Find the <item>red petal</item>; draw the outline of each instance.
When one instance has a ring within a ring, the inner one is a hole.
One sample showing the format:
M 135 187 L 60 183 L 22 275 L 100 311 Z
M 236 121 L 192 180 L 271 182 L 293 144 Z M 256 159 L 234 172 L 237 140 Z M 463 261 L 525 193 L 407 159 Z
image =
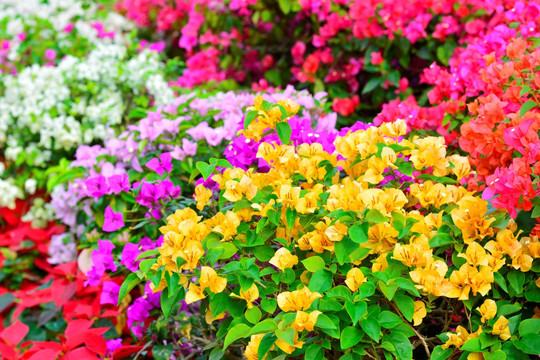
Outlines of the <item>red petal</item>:
M 113 355 L 113 359 L 117 360 L 118 359 L 122 359 L 127 357 L 140 351 L 143 347 L 144 346 L 123 346 L 123 347 L 114 351 Z
M 90 351 L 85 347 L 81 347 L 74 350 L 65 355 L 61 360 L 100 360 L 98 356 L 92 352 Z
M 41 350 L 38 352 L 32 355 L 28 360 L 35 360 L 52 359 L 56 359 L 57 357 L 61 352 L 62 351 L 56 351 L 49 349 L 44 349 L 46 350 Z
M 105 339 L 101 336 L 91 333 L 87 332 L 86 336 L 85 343 L 88 349 L 100 355 L 104 356 L 107 350 L 107 345 Z
M 75 320 L 68 323 L 65 333 L 66 338 L 68 338 L 78 333 L 83 332 L 91 328 L 93 321 L 89 320 Z
M 4 340 L 12 345 L 16 345 L 25 337 L 29 330 L 28 326 L 17 319 L 14 323 L 5 329 L 0 333 L 0 337 Z

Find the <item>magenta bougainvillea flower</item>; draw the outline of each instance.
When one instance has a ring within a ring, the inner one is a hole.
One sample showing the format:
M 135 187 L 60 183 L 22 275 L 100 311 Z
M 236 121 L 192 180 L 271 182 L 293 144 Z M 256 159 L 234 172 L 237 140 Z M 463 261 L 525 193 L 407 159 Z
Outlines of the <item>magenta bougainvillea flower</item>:
M 102 226 L 103 231 L 109 232 L 113 232 L 123 227 L 124 226 L 123 215 L 121 212 L 115 213 L 109 205 L 106 209 L 104 215 L 105 215 L 103 227 Z

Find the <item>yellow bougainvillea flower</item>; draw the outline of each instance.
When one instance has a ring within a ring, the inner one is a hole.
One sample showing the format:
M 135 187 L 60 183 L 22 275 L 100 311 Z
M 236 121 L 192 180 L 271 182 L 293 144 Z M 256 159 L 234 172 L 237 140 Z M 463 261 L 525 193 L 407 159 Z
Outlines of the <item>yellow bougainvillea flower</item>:
M 223 240 L 228 240 L 233 236 L 237 234 L 237 228 L 240 224 L 240 219 L 236 213 L 228 210 L 225 215 L 220 212 L 216 214 L 212 220 L 213 220 L 216 225 L 214 226 L 213 230 L 223 235 Z
M 462 325 L 456 327 L 456 333 L 447 333 L 449 340 L 444 344 L 442 346 L 443 349 L 447 349 L 450 346 L 454 346 L 458 349 L 468 340 L 472 338 L 477 338 L 482 332 L 482 327 L 479 327 L 477 331 L 473 333 L 469 333 Z
M 483 354 L 478 352 L 474 352 L 476 353 L 471 353 L 467 356 L 467 360 L 484 360 Z
M 444 138 L 428 136 L 424 138 L 417 138 L 412 141 L 415 147 L 411 152 L 410 160 L 414 165 L 415 168 L 419 170 L 428 167 L 432 167 L 434 176 L 445 176 L 447 173 L 448 165 L 448 161 L 446 158 L 446 148 L 444 144 Z
M 196 206 L 199 211 L 203 210 L 212 196 L 212 191 L 206 188 L 205 188 L 203 184 L 200 184 L 195 187 L 195 199 L 197 202 Z
M 211 292 L 215 293 L 215 294 L 223 292 L 227 284 L 227 280 L 225 278 L 218 276 L 215 270 L 211 267 L 203 266 L 201 269 L 201 276 L 199 280 L 200 286 L 204 289 L 209 288 Z
M 186 303 L 189 304 L 196 302 L 205 298 L 206 297 L 203 292 L 205 292 L 203 288 L 198 286 L 193 283 L 190 283 L 188 292 L 186 293 L 185 300 Z
M 463 239 L 466 244 L 469 244 L 476 240 L 481 240 L 487 236 L 493 236 L 494 232 L 490 225 L 496 218 L 487 219 L 485 218 L 487 210 L 487 202 L 479 197 L 469 196 L 464 196 L 457 204 L 459 207 L 451 211 L 451 216 L 456 226 L 462 231 Z
M 348 231 L 348 227 L 347 226 L 343 224 L 338 220 L 334 224 L 330 226 L 325 230 L 325 234 L 328 238 L 330 240 L 334 242 L 341 241 L 344 236 L 347 235 Z
M 295 331 L 294 341 L 294 345 L 290 345 L 290 344 L 280 339 L 275 340 L 275 345 L 283 351 L 288 354 L 290 354 L 295 351 L 296 348 L 302 348 L 304 343 L 303 341 L 298 341 L 298 332 Z
M 380 126 L 380 130 L 383 135 L 394 138 L 405 135 L 408 132 L 406 122 L 402 119 L 397 119 L 396 121 L 392 122 L 384 123 L 384 124 Z
M 387 253 L 382 253 L 373 263 L 372 268 L 372 272 L 384 271 L 388 266 Z
M 482 317 L 481 318 L 482 323 L 483 323 L 487 320 L 494 318 L 497 312 L 497 306 L 495 301 L 490 299 L 486 299 L 481 306 L 476 309 L 480 312 L 480 313 Z
M 314 300 L 323 296 L 316 292 L 311 292 L 308 287 L 304 287 L 304 288 L 290 292 L 286 292 L 280 293 L 277 297 L 277 302 L 279 307 L 285 312 L 305 310 L 309 309 Z
M 261 341 L 264 336 L 264 334 L 258 334 L 256 335 L 252 335 L 244 353 L 244 356 L 249 360 L 259 360 L 258 355 L 258 349 Z M 263 359 L 267 358 L 265 356 Z
M 484 296 L 491 290 L 491 285 L 494 281 L 493 271 L 488 267 L 480 267 L 480 270 L 476 267 L 465 264 L 460 267 L 459 271 L 453 271 L 449 279 L 452 286 L 452 288 L 448 294 L 446 294 L 447 297 L 456 298 L 460 300 L 465 300 L 469 299 L 469 293 L 472 292 L 476 296 L 478 292 Z
M 234 180 L 228 180 L 225 184 L 225 188 L 226 190 L 223 195 L 226 199 L 232 202 L 236 202 L 242 199 L 244 194 L 249 201 L 256 195 L 257 191 L 257 187 L 252 183 L 252 179 L 245 175 L 243 175 L 240 181 Z
M 250 309 L 253 307 L 253 302 L 257 300 L 259 297 L 259 291 L 254 282 L 249 289 L 245 291 L 240 290 L 240 295 L 232 294 L 230 295 L 233 297 L 239 298 L 245 300 L 247 303 L 247 308 Z
M 362 271 L 358 268 L 351 268 L 348 272 L 346 276 L 345 284 L 348 286 L 351 291 L 356 292 L 359 288 L 360 285 L 367 280 L 364 275 Z
M 414 307 L 413 322 L 414 326 L 417 326 L 421 324 L 424 318 L 427 314 L 427 309 L 426 311 L 425 303 L 422 301 L 415 301 L 414 303 Z
M 504 316 L 500 316 L 494 324 L 493 329 L 491 333 L 494 335 L 498 335 L 501 339 L 505 341 L 509 339 L 510 339 L 511 336 L 510 331 L 508 326 L 509 322 Z
M 309 314 L 303 311 L 298 311 L 294 322 L 292 326 L 299 332 L 303 331 L 304 329 L 308 331 L 313 331 L 318 317 L 322 312 L 316 310 L 309 313 Z
M 205 315 L 205 319 L 206 323 L 210 325 L 213 321 L 220 320 L 224 318 L 226 314 L 226 312 L 223 312 L 217 316 L 214 316 L 210 309 L 207 309 Z
M 285 207 L 296 208 L 299 202 L 301 189 L 300 187 L 292 187 L 289 185 L 282 185 L 279 191 L 279 194 L 277 202 L 282 204 Z
M 280 248 L 270 260 L 269 263 L 277 267 L 282 271 L 287 268 L 291 268 L 298 263 L 298 258 L 296 255 L 292 255 L 290 251 L 286 248 Z
M 471 170 L 470 162 L 469 161 L 467 157 L 458 155 L 457 154 L 451 156 L 447 158 L 449 162 L 451 162 L 454 166 L 453 168 L 449 168 L 451 172 L 456 175 L 457 179 L 460 180 L 465 177 L 466 177 L 470 174 Z
M 472 242 L 468 247 L 465 254 L 460 253 L 456 256 L 464 258 L 467 260 L 467 263 L 473 266 L 488 266 L 489 262 L 489 259 L 485 250 L 481 245 L 476 242 Z

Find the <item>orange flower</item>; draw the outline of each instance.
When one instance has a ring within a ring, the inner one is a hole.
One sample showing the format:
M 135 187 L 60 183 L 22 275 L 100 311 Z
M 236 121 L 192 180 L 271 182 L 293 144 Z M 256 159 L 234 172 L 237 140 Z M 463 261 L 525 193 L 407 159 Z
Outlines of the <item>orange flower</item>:
M 500 316 L 497 320 L 493 326 L 492 334 L 495 335 L 499 335 L 499 336 L 502 340 L 506 340 L 510 339 L 511 336 L 510 331 L 508 326 L 509 322 L 504 316 Z
M 494 300 L 488 299 L 486 299 L 483 304 L 479 307 L 477 309 L 480 313 L 482 315 L 481 320 L 483 324 L 486 320 L 488 320 L 494 318 L 497 312 L 497 306 Z
M 250 309 L 253 307 L 253 302 L 257 300 L 259 297 L 259 292 L 257 287 L 254 282 L 249 289 L 245 291 L 244 292 L 241 288 L 240 291 L 240 295 L 232 294 L 230 295 L 233 297 L 239 298 L 245 300 L 247 303 L 247 308 Z
M 298 290 L 291 292 L 283 292 L 278 295 L 277 300 L 278 305 L 282 310 L 286 312 L 293 311 L 306 310 L 310 308 L 313 301 L 317 299 L 322 297 L 322 295 L 316 292 L 312 292 L 307 288 L 309 287 L 305 287 L 300 290 Z
M 346 276 L 345 284 L 348 286 L 351 291 L 356 292 L 359 288 L 360 285 L 367 280 L 362 272 L 359 268 L 353 268 L 348 271 L 348 272 Z

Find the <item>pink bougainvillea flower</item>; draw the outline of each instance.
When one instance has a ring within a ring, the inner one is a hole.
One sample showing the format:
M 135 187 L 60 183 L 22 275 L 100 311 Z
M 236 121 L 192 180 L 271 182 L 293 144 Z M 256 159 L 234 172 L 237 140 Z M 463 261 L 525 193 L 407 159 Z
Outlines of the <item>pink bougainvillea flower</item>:
M 154 158 L 147 163 L 146 166 L 152 170 L 153 170 L 161 176 L 165 172 L 170 172 L 172 169 L 172 165 L 171 161 L 172 157 L 170 153 L 164 153 L 160 155 L 159 156 L 159 157 Z
M 123 227 L 124 227 L 123 214 L 119 212 L 120 213 L 115 213 L 110 206 L 108 206 L 105 211 L 105 217 L 103 227 L 103 231 L 109 232 L 113 232 Z

